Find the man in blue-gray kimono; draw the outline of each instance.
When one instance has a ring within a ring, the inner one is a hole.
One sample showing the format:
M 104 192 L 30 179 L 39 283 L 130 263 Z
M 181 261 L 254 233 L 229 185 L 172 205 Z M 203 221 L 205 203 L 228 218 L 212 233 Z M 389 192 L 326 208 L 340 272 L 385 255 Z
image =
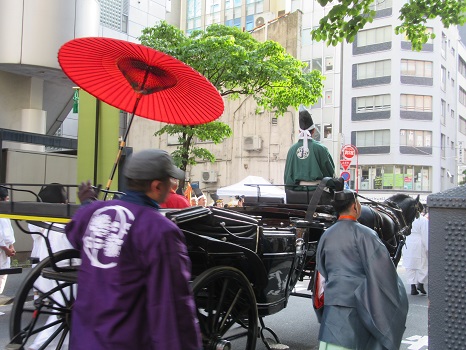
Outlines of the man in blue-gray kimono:
M 176 225 L 159 213 L 159 203 L 163 203 L 170 191 L 172 178 L 184 179 L 184 172 L 175 167 L 170 156 L 164 151 L 151 149 L 134 154 L 127 163 L 123 173 L 127 179 L 127 193 L 121 199 L 109 201 L 96 201 L 80 208 L 66 227 L 67 236 L 72 245 L 81 252 L 82 263 L 78 276 L 78 290 L 72 316 L 70 349 L 77 350 L 111 350 L 145 349 L 198 350 L 202 348 L 194 301 L 190 287 L 190 263 L 183 235 Z M 81 193 L 85 193 L 86 189 L 81 188 Z
M 319 349 L 329 350 L 334 349 L 381 350 L 398 350 L 403 336 L 408 310 L 408 303 L 406 291 L 386 248 L 375 232 L 357 221 L 361 213 L 361 206 L 354 191 L 348 190 L 335 193 L 333 205 L 339 216 L 338 221 L 325 231 L 318 243 L 316 263 L 316 281 L 323 278 L 323 308 L 316 311 L 321 324 L 319 335 L 320 345 Z M 314 307 L 322 305 L 322 301 L 314 302 Z M 315 288 L 320 294 L 322 288 Z

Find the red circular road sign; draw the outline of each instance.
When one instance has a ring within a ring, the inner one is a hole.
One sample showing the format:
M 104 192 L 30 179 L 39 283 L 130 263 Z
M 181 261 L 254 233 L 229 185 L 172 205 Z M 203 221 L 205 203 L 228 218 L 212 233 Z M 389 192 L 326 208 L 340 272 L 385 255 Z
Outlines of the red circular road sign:
M 343 181 L 347 181 L 346 182 L 350 180 L 350 173 L 346 171 L 342 172 L 340 176 L 345 180 Z
M 352 159 L 355 155 L 356 152 L 353 146 L 349 145 L 347 145 L 343 147 L 342 150 L 343 157 L 347 159 Z

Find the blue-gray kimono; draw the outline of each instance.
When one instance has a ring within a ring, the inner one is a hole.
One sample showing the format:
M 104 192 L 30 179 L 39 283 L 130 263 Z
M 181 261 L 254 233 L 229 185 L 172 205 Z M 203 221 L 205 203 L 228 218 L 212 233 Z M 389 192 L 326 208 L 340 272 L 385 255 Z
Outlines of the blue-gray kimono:
M 408 301 L 404 286 L 398 275 L 387 250 L 374 231 L 350 219 L 343 219 L 338 221 L 325 232 L 319 242 L 317 254 L 316 268 L 326 280 L 324 291 L 324 304 L 319 335 L 319 340 L 352 349 L 365 350 L 375 350 L 382 349 L 395 350 L 399 349 L 404 331 L 408 310 Z
M 98 201 L 80 208 L 66 227 L 67 236 L 71 244 L 81 252 L 82 263 L 78 276 L 78 288 L 77 297 L 72 314 L 70 349 L 77 350 L 126 350 L 130 349 L 193 350 L 201 349 L 201 341 L 194 300 L 190 288 L 190 262 L 182 233 L 178 227 L 157 211 L 158 205 L 142 193 L 130 192 L 120 200 Z

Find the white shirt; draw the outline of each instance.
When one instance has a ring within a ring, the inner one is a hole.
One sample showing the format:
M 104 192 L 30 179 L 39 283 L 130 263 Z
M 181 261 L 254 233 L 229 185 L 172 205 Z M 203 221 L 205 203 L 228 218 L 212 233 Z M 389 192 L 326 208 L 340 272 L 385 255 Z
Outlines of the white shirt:
M 4 218 L 0 218 L 0 246 L 4 246 L 8 247 L 13 244 L 15 243 L 14 231 L 13 230 L 10 219 Z

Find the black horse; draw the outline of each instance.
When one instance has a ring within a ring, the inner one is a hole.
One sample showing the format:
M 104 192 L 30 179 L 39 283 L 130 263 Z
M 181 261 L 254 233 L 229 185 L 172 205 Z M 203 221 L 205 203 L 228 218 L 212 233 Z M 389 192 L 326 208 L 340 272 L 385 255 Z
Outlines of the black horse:
M 418 218 L 423 209 L 423 205 L 419 202 L 419 194 L 415 199 L 405 194 L 395 194 L 382 203 L 378 203 L 371 200 L 369 204 L 362 204 L 361 217 L 357 220 L 362 224 L 376 231 L 379 236 L 387 248 L 396 266 L 401 258 L 401 250 L 405 241 L 405 237 L 411 233 L 411 226 L 413 221 Z

